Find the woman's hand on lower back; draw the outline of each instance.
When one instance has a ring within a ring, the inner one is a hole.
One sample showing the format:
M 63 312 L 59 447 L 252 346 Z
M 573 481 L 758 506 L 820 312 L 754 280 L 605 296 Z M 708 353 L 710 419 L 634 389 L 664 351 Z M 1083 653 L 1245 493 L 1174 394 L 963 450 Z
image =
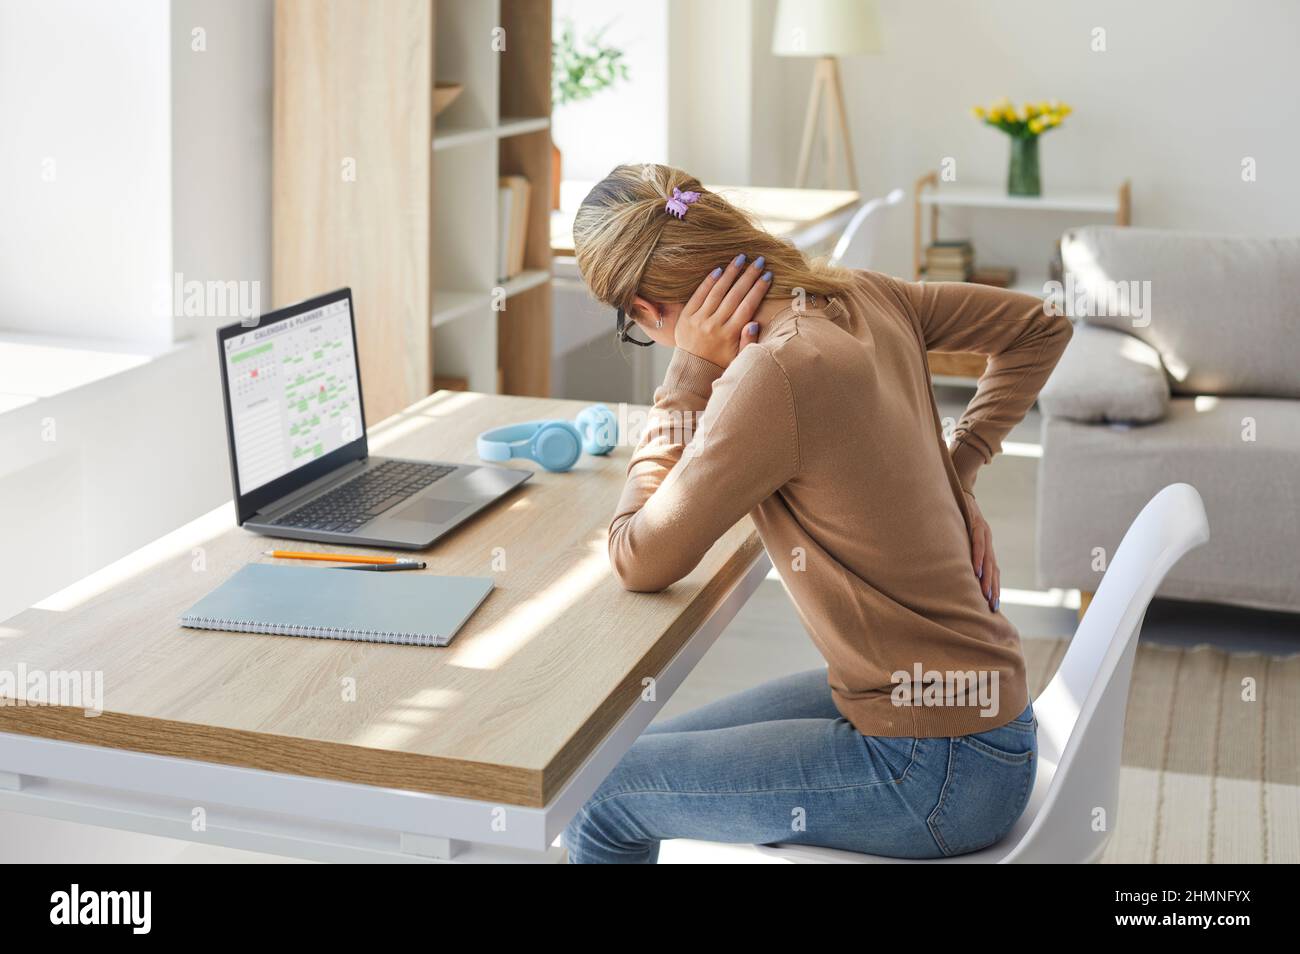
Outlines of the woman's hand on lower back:
M 972 567 L 991 610 L 996 612 L 1000 606 L 1000 572 L 993 549 L 990 528 L 972 494 L 965 492 L 966 499 L 971 519 Z
M 674 328 L 675 345 L 687 352 L 724 368 L 735 358 L 741 348 L 757 339 L 759 327 L 753 318 L 771 286 L 771 273 L 763 271 L 764 260 L 760 257 L 747 267 L 745 255 L 739 255 L 725 268 L 718 268 L 704 279 L 682 310 Z

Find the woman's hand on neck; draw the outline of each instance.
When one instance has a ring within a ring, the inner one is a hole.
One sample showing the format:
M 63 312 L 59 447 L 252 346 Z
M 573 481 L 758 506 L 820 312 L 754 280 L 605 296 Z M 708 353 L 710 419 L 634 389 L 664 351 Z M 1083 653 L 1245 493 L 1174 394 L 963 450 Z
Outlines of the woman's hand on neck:
M 753 343 L 760 338 L 764 315 L 770 320 L 783 306 L 779 303 L 772 309 L 765 300 L 771 288 L 772 273 L 764 270 L 763 258 L 748 264 L 744 255 L 738 255 L 725 269 L 719 268 L 706 277 L 672 321 L 670 330 L 675 346 L 723 368 L 727 367 L 743 347 Z

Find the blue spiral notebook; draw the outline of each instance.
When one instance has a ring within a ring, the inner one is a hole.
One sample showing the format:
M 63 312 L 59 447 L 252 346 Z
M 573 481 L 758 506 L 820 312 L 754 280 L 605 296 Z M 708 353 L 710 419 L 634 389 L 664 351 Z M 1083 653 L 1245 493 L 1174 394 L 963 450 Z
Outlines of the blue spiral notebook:
M 183 627 L 239 632 L 341 639 L 427 646 L 445 646 L 493 589 L 492 578 L 356 572 L 337 569 L 260 564 L 246 565 L 182 615 L 180 622 Z

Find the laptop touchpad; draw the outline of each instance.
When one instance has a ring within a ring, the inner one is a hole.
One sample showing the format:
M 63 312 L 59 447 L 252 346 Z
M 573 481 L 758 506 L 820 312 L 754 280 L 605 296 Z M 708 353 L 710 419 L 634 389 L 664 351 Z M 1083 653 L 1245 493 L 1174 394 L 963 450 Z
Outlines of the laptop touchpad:
M 411 502 L 392 514 L 393 518 L 435 524 L 446 523 L 471 505 L 468 502 L 426 497 Z

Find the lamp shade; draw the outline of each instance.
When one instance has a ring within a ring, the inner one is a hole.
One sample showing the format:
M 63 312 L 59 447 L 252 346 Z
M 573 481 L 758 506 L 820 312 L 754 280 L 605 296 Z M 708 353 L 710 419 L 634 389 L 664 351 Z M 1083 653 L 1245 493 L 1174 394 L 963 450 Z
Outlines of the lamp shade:
M 772 51 L 775 55 L 824 57 L 880 52 L 881 48 L 881 33 L 875 0 L 779 0 L 774 30 Z

